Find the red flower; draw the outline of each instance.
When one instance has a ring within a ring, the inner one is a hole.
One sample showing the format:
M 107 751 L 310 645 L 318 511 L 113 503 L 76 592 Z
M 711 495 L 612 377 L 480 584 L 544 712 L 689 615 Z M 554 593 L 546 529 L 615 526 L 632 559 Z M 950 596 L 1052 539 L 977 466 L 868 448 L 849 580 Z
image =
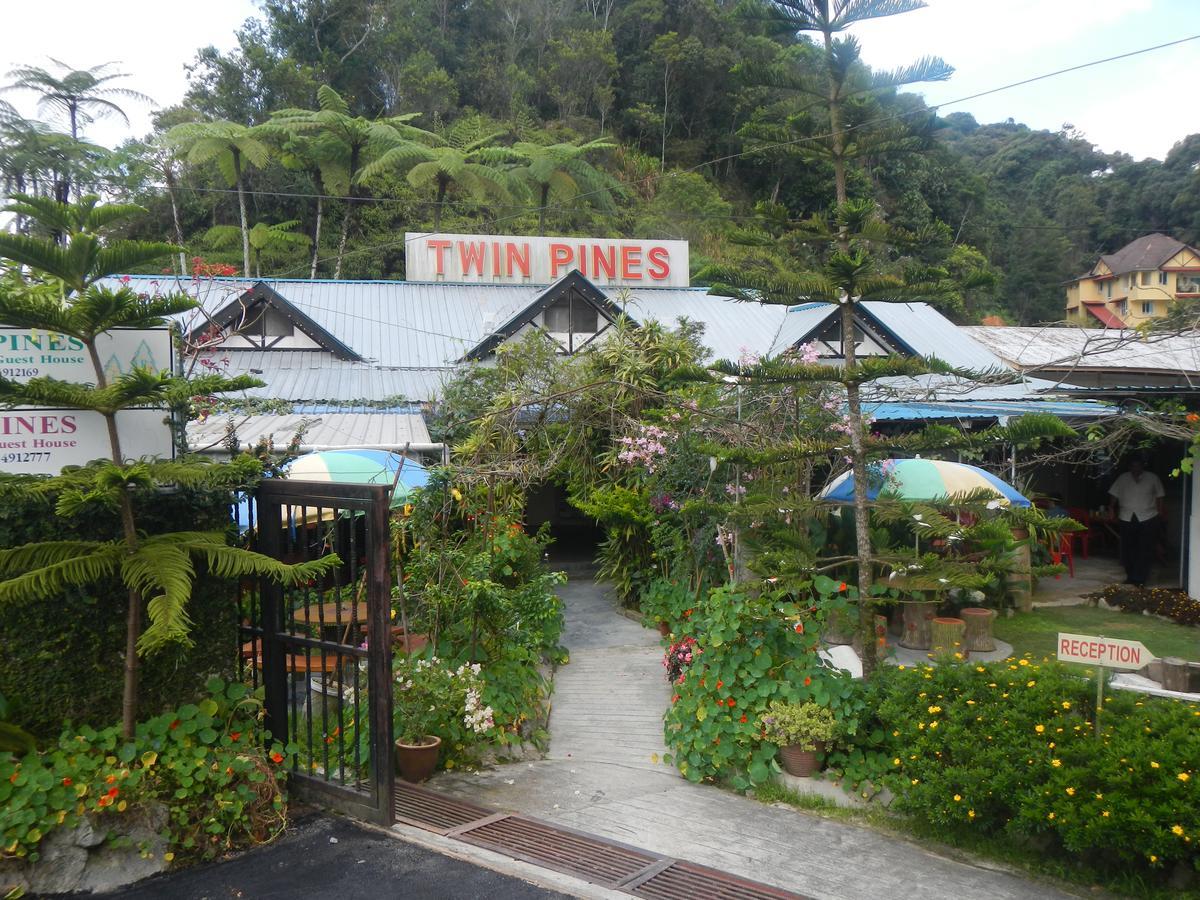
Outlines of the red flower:
M 105 780 L 107 784 L 112 784 L 116 779 L 115 775 L 109 774 Z
M 691 616 L 693 612 L 693 609 L 687 609 L 683 614 L 685 618 L 687 618 Z
M 119 788 L 113 787 L 106 792 L 106 796 L 110 798 L 117 796 L 119 792 Z
M 724 686 L 724 682 L 722 680 L 718 680 L 717 685 L 718 690 Z
M 70 777 L 64 777 L 62 780 L 62 786 L 71 786 L 73 782 Z
M 673 696 L 671 701 L 673 705 L 675 703 L 680 699 L 680 695 L 676 694 Z
M 811 677 L 806 676 L 804 680 L 804 686 L 807 687 L 811 685 L 812 681 Z
M 230 736 L 233 741 L 239 741 L 241 736 L 241 732 L 231 732 Z
M 794 631 L 799 634 L 804 634 L 804 627 L 803 623 L 799 621 L 794 624 Z
M 731 708 L 737 705 L 735 701 L 734 698 L 730 697 L 726 702 L 727 706 Z
M 284 758 L 282 754 L 277 751 L 270 754 L 270 759 L 276 764 L 280 764 Z
M 845 582 L 841 582 L 838 587 L 839 592 L 843 592 L 847 590 L 847 585 Z
M 169 728 L 171 730 L 177 729 L 181 724 L 180 720 L 176 719 L 170 723 Z
M 747 716 L 744 714 L 740 717 L 739 722 L 742 723 L 746 723 L 747 721 Z

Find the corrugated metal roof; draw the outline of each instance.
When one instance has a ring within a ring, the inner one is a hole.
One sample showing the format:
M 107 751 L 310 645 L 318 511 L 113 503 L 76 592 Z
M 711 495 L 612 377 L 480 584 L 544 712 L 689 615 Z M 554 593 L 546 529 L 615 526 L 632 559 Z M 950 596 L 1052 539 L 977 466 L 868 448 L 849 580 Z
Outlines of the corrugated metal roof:
M 613 302 L 619 306 L 623 303 L 630 317 L 641 323 L 653 320 L 672 327 L 680 317 L 704 324 L 703 343 L 711 350 L 713 359 L 737 360 L 744 350 L 760 354 L 767 354 L 776 342 L 777 336 L 787 314 L 786 307 L 748 302 L 738 302 L 729 298 L 709 294 L 707 288 L 663 289 L 630 291 L 627 295 L 612 289 L 606 291 Z
M 1033 378 L 1024 378 L 1011 383 L 995 383 L 965 379 L 950 375 L 929 374 L 921 376 L 881 378 L 863 386 L 864 401 L 926 402 L 1001 401 L 1043 401 L 1047 392 L 1057 392 L 1059 388 L 1055 383 Z
M 456 372 L 450 367 L 418 369 L 387 368 L 338 359 L 326 351 L 292 351 L 217 349 L 206 355 L 222 368 L 233 374 L 252 374 L 266 383 L 266 387 L 245 391 L 247 397 L 282 399 L 292 401 L 361 401 L 374 403 L 399 398 L 417 402 L 427 402 L 439 396 L 444 385 Z
M 276 415 L 227 415 L 211 416 L 203 422 L 190 422 L 186 428 L 189 446 L 198 452 L 209 452 L 223 445 L 228 427 L 233 424 L 241 447 L 252 446 L 263 437 L 270 437 L 278 447 L 286 445 L 300 427 L 307 426 L 301 442 L 304 446 L 312 449 L 338 447 L 384 447 L 402 449 L 406 444 L 427 445 L 432 443 L 424 421 L 420 415 L 379 412 L 365 413 L 339 412 L 309 416 L 298 414 Z
M 987 346 L 1012 366 L 1021 369 L 1120 369 L 1200 375 L 1200 335 L 1183 333 L 1161 336 L 1147 336 L 1135 331 L 1069 327 L 1015 327 L 967 326 L 960 329 L 974 340 Z
M 891 303 L 876 301 L 865 301 L 861 306 L 918 355 L 937 358 L 953 366 L 974 371 L 1008 368 L 1001 358 L 969 335 L 930 305 L 922 302 L 904 303 Z
M 819 330 L 836 310 L 835 305 L 824 303 L 809 303 L 789 308 L 787 315 L 780 329 L 775 343 L 771 349 L 771 354 L 779 354 L 811 339 L 812 335 Z

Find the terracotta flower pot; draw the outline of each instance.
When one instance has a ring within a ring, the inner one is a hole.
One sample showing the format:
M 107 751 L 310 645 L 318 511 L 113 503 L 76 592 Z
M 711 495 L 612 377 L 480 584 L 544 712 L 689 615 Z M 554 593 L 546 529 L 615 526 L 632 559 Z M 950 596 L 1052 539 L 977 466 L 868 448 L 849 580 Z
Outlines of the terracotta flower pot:
M 399 740 L 395 741 L 397 774 L 404 780 L 413 783 L 425 781 L 432 775 L 437 765 L 441 741 L 438 736 L 426 736 L 424 744 L 406 744 Z
M 824 742 L 816 741 L 814 750 L 801 750 L 798 745 L 780 746 L 779 751 L 779 759 L 784 769 L 788 774 L 799 777 L 810 777 L 820 770 L 820 758 L 825 748 Z

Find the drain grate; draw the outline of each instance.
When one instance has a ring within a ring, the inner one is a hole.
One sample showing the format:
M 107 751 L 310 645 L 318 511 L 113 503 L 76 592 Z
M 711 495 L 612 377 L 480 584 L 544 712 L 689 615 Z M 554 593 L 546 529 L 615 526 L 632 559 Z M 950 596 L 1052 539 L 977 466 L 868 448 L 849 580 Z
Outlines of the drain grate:
M 396 819 L 407 824 L 442 834 L 489 816 L 492 811 L 478 805 L 419 787 L 403 781 L 397 781 L 394 790 L 394 807 Z
M 618 842 L 524 816 L 497 813 L 479 805 L 398 780 L 395 787 L 396 820 L 529 863 L 577 877 L 592 883 L 649 900 L 808 900 L 803 896 L 693 863 L 676 860 Z
M 653 900 L 784 900 L 796 900 L 798 895 L 784 890 L 738 878 L 728 873 L 676 860 L 671 865 L 644 881 L 627 889 L 631 894 Z
M 465 842 L 582 878 L 590 882 L 614 888 L 658 861 L 659 856 L 520 816 L 510 816 L 462 831 L 457 837 Z

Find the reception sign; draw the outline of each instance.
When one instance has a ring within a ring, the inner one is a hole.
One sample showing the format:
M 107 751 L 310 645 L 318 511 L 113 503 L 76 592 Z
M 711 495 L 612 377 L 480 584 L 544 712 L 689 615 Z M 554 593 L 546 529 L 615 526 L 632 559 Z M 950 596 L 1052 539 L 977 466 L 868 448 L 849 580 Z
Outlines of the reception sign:
M 106 423 L 102 415 L 94 412 L 68 409 L 16 408 L 0 411 L 0 472 L 15 474 L 58 474 L 64 466 L 85 464 L 97 458 L 110 458 L 110 446 Z M 131 409 L 117 413 L 118 430 L 124 457 L 130 459 L 151 456 L 170 459 L 173 454 L 172 432 L 168 424 L 169 412 L 155 409 Z
M 22 382 L 37 377 L 48 377 L 77 383 L 94 384 L 96 379 L 93 365 L 85 346 L 76 338 L 46 330 L 0 326 L 0 377 Z M 97 349 L 106 378 L 110 380 L 137 367 L 144 367 L 156 372 L 172 370 L 172 344 L 170 331 L 166 328 L 142 330 L 128 329 L 110 331 L 97 337 Z
M 1136 670 L 1148 665 L 1155 658 L 1144 645 L 1137 641 L 1066 633 L 1058 633 L 1057 659 L 1061 661 L 1073 662 L 1112 668 Z
M 407 280 L 433 282 L 548 285 L 575 269 L 596 285 L 635 287 L 687 287 L 689 283 L 689 247 L 686 241 L 655 241 L 611 239 L 408 233 L 405 237 Z

